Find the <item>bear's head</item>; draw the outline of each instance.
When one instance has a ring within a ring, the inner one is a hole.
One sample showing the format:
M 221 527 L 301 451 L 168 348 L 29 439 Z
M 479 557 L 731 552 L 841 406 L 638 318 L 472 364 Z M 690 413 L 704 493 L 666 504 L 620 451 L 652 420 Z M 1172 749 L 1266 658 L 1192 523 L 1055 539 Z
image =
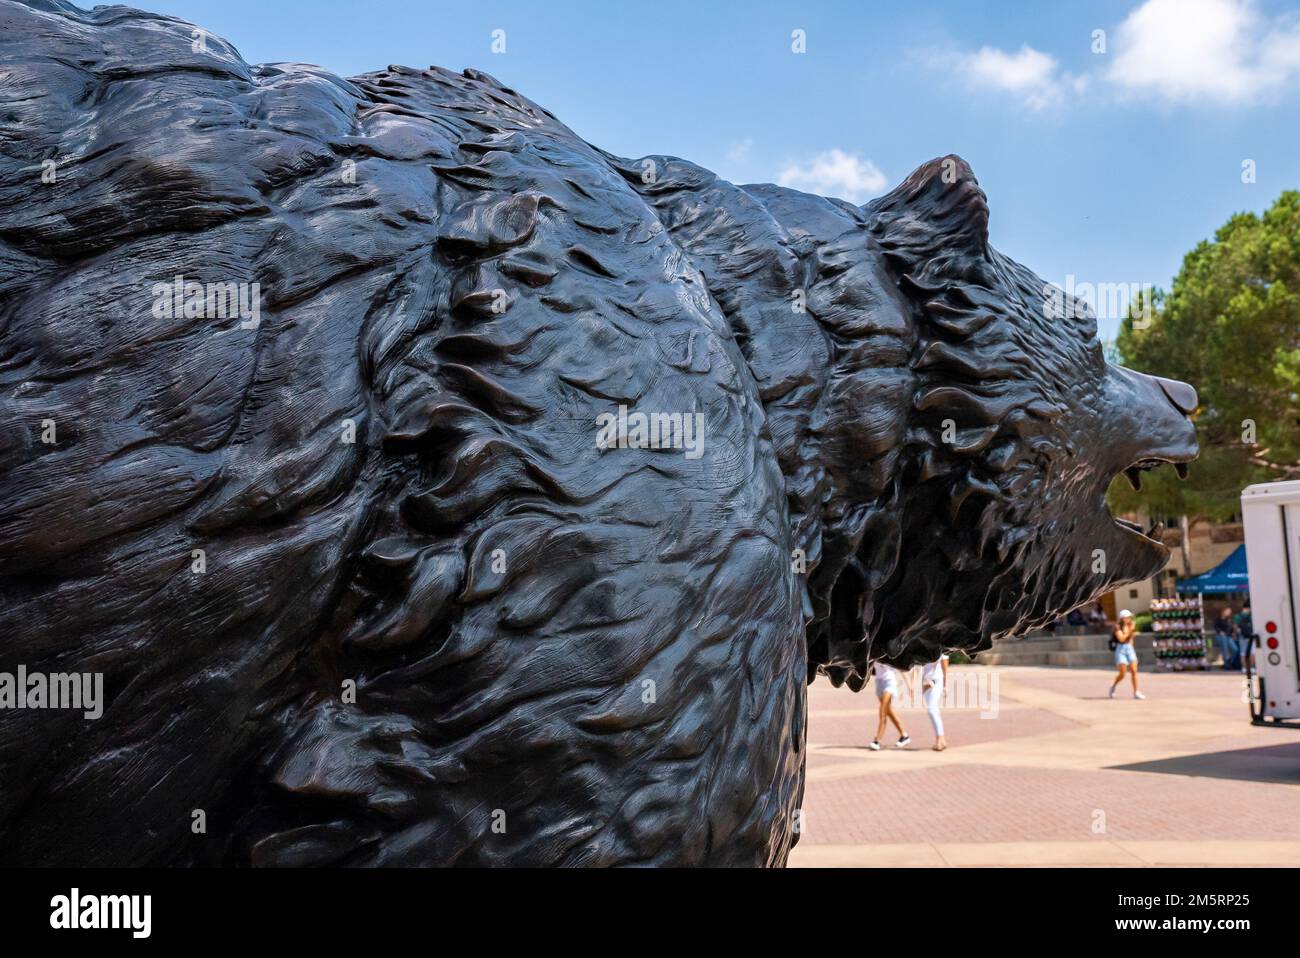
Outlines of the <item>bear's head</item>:
M 854 228 L 818 237 L 809 306 L 832 341 L 831 369 L 813 428 L 824 473 L 821 562 L 811 577 L 810 667 L 859 687 L 875 658 L 908 663 L 935 657 L 942 648 L 986 649 L 992 638 L 1038 627 L 1114 588 L 1158 573 L 1170 555 L 1160 539 L 1109 513 L 1105 496 L 1113 478 L 1172 462 L 1181 474 L 1198 451 L 1192 422 L 1197 393 L 1191 386 L 1134 372 L 1105 360 L 1091 310 L 988 245 L 988 202 L 965 161 L 951 155 L 925 164 L 889 194 L 859 209 L 839 204 L 833 215 L 854 219 Z M 780 217 L 796 202 L 767 188 L 767 205 Z

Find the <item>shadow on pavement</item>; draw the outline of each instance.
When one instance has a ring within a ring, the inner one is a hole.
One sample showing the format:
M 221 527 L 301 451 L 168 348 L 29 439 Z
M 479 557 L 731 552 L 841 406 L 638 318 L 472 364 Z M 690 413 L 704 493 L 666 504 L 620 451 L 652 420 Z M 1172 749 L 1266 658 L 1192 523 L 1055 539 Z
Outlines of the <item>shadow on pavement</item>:
M 1300 741 L 1281 745 L 1245 748 L 1183 756 L 1167 759 L 1108 767 L 1114 770 L 1125 770 L 1189 776 L 1196 776 L 1295 785 L 1300 784 Z

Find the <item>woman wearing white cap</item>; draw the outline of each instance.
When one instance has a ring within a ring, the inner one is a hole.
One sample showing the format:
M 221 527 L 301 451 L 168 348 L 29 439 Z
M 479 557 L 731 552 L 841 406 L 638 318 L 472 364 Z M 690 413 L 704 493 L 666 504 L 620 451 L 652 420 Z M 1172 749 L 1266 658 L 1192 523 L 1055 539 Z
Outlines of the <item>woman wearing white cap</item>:
M 1114 650 L 1114 661 L 1119 673 L 1109 689 L 1109 697 L 1114 698 L 1117 687 L 1122 681 L 1127 671 L 1131 679 L 1135 699 L 1146 698 L 1138 689 L 1138 662 L 1135 644 L 1135 625 L 1132 612 L 1126 609 L 1120 612 L 1118 621 L 1112 635 L 1112 643 Z

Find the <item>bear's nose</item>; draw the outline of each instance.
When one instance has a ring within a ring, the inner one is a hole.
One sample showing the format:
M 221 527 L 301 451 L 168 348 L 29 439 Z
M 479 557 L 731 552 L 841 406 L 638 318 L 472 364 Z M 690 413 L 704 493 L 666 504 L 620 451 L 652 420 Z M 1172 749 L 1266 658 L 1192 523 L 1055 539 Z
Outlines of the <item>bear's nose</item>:
M 1195 388 L 1189 384 L 1184 382 L 1157 377 L 1151 377 L 1156 379 L 1167 398 L 1184 414 L 1190 414 L 1195 411 L 1198 405 L 1198 397 Z

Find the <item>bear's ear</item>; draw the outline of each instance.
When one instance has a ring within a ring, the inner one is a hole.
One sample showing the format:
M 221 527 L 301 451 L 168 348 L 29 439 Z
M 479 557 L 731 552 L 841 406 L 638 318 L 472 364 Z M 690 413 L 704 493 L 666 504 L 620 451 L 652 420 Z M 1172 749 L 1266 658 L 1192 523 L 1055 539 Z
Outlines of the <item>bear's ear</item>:
M 872 229 L 882 240 L 882 245 L 911 253 L 918 260 L 941 249 L 963 250 L 987 259 L 989 213 L 987 199 L 968 164 L 955 154 L 931 160 L 915 170 L 896 189 L 864 206 L 864 210 L 872 220 Z

